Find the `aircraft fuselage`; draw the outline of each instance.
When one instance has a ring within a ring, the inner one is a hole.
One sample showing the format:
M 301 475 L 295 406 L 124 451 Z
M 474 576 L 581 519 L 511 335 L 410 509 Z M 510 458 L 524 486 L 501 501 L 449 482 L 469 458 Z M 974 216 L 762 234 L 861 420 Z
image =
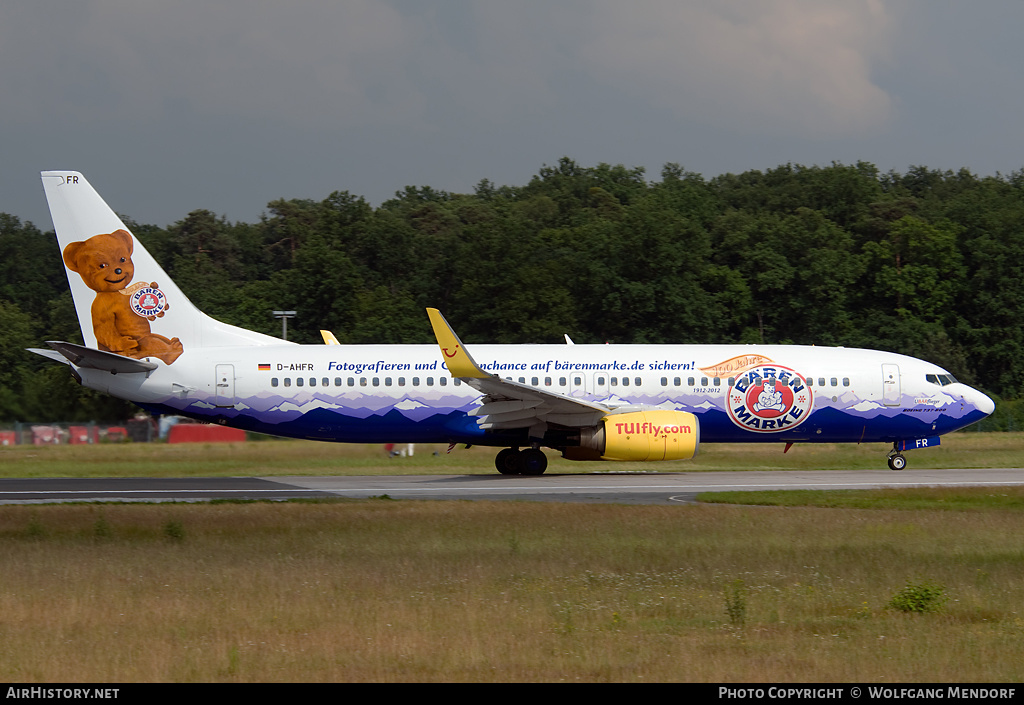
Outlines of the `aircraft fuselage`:
M 688 411 L 699 419 L 702 442 L 887 442 L 934 437 L 963 427 L 991 413 L 991 400 L 969 386 L 949 380 L 948 373 L 931 363 L 893 353 L 856 349 L 794 346 L 682 345 L 476 345 L 472 350 L 481 368 L 500 377 L 619 410 L 637 407 Z M 152 372 L 114 375 L 100 370 L 81 370 L 84 384 L 139 403 L 155 412 L 180 414 L 280 436 L 347 442 L 450 442 L 505 446 L 515 434 L 485 431 L 469 413 L 481 404 L 482 393 L 452 377 L 437 345 L 377 346 L 282 345 L 258 347 L 208 348 L 181 356 L 173 366 L 160 366 Z

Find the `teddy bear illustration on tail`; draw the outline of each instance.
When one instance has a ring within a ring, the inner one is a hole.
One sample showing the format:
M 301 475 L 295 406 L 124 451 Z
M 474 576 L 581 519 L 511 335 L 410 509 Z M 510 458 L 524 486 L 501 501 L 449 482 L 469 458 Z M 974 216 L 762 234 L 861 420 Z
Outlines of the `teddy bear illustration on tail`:
M 92 322 L 99 349 L 138 359 L 155 356 L 170 365 L 183 353 L 183 345 L 177 337 L 170 339 L 151 332 L 149 321 L 163 316 L 168 307 L 163 294 L 155 283 L 130 285 L 134 274 L 134 266 L 132 260 L 133 244 L 132 235 L 123 229 L 107 234 L 100 234 L 81 242 L 70 243 L 63 251 L 63 258 L 67 267 L 81 276 L 86 285 L 97 293 L 91 308 Z

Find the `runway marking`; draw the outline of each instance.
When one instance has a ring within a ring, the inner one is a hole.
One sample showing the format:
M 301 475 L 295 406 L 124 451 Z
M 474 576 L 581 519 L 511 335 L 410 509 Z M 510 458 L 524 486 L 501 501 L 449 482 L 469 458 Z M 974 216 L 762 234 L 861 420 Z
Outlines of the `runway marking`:
M 0 490 L 0 495 L 49 494 L 143 494 L 261 493 L 304 493 L 315 492 L 326 493 L 382 491 L 395 492 L 444 492 L 457 493 L 463 491 L 517 492 L 527 490 L 533 491 L 542 490 L 550 492 L 568 491 L 617 490 L 674 490 L 741 489 L 746 488 L 803 489 L 819 487 L 839 487 L 843 488 L 908 486 L 912 487 L 967 486 L 1007 486 L 1007 482 L 978 482 L 965 481 L 936 483 L 922 482 L 890 483 L 867 482 L 863 483 L 816 483 L 789 486 L 776 483 L 724 485 L 562 485 L 545 485 L 502 487 L 487 486 L 465 487 L 397 487 L 387 486 L 330 488 L 316 487 L 253 489 L 173 489 L 151 490 L 144 489 L 90 490 Z
M 312 498 L 366 499 L 382 496 L 411 499 L 498 499 L 504 495 L 559 501 L 606 499 L 612 501 L 651 501 L 655 499 L 694 504 L 696 495 L 706 492 L 793 491 L 804 489 L 829 491 L 846 490 L 945 487 L 995 487 L 1024 484 L 1024 473 L 1002 480 L 959 479 L 952 481 L 926 473 L 917 476 L 865 478 L 859 481 L 815 478 L 811 481 L 796 474 L 774 481 L 728 483 L 729 477 L 688 477 L 648 484 L 606 484 L 594 478 L 553 475 L 542 479 L 529 480 L 523 477 L 482 476 L 467 483 L 465 476 L 454 478 L 462 481 L 451 484 L 449 476 L 409 481 L 403 478 L 383 478 L 380 485 L 366 485 L 366 477 L 233 478 L 234 481 L 256 481 L 262 486 L 247 488 L 206 488 L 188 487 L 186 478 L 176 478 L 184 487 L 142 488 L 49 489 L 4 490 L 0 482 L 0 504 L 70 501 L 209 501 L 229 497 L 286 500 L 305 497 Z M 359 486 L 345 486 L 346 481 L 352 481 Z M 586 484 L 588 479 L 597 480 L 598 484 Z
M 353 491 L 367 491 L 384 489 L 396 491 L 434 491 L 453 492 L 466 489 L 496 491 L 544 490 L 551 491 L 565 490 L 622 489 L 638 490 L 649 489 L 700 489 L 712 487 L 739 488 L 785 488 L 805 489 L 809 487 L 850 487 L 859 486 L 872 487 L 882 485 L 887 486 L 941 486 L 960 485 L 967 486 L 1000 485 L 1006 486 L 1007 482 L 943 482 L 939 484 L 934 482 L 918 481 L 919 482 L 891 483 L 868 482 L 864 483 L 821 483 L 790 485 L 781 485 L 777 483 L 755 484 L 720 485 L 612 485 L 608 486 L 596 485 L 550 485 L 501 487 L 485 486 L 450 488 L 416 487 L 412 488 L 383 486 L 367 488 L 333 488 L 311 487 L 307 489 L 328 492 Z M 1020 484 L 1024 484 L 1023 479 Z
M 215 493 L 219 494 L 224 493 L 327 493 L 331 491 L 305 488 L 297 489 L 241 489 L 237 490 L 225 489 L 181 489 L 159 490 L 36 490 L 10 491 L 0 491 L 0 497 L 8 495 L 41 494 L 39 495 L 54 494 L 70 495 L 79 494 L 91 495 L 102 494 L 162 494 Z

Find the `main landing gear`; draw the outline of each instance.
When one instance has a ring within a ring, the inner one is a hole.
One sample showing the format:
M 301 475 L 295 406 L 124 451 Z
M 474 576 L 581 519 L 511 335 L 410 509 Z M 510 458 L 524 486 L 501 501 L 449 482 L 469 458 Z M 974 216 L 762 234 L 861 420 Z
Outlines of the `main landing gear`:
M 500 451 L 495 458 L 495 466 L 500 473 L 506 475 L 541 475 L 547 470 L 547 459 L 544 453 L 538 448 L 529 448 L 521 450 L 517 448 L 507 448 Z
M 897 444 L 894 442 L 893 449 L 888 456 L 888 465 L 891 470 L 898 471 L 903 470 L 906 466 L 906 459 L 897 449 Z

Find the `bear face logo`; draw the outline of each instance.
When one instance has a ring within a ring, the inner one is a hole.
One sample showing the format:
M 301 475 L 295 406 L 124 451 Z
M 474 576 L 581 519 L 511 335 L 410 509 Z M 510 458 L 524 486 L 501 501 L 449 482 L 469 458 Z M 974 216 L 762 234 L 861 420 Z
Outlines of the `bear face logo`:
M 809 417 L 813 404 L 813 394 L 802 375 L 789 368 L 775 364 L 755 366 L 738 377 L 728 391 L 727 410 L 730 420 L 738 426 L 747 430 L 764 433 L 782 432 L 794 429 Z
M 71 243 L 64 249 L 63 258 L 68 268 L 80 274 L 85 283 L 96 292 L 112 292 L 126 288 L 134 276 L 134 265 L 131 259 L 133 248 L 133 242 L 130 234 L 123 230 L 118 230 L 113 233 L 98 235 L 84 242 Z
M 168 364 L 173 363 L 184 350 L 179 338 L 170 339 L 151 332 L 149 321 L 162 317 L 169 308 L 165 296 L 156 283 L 130 285 L 134 275 L 134 265 L 132 261 L 133 241 L 132 235 L 123 229 L 112 233 L 96 235 L 83 242 L 70 243 L 63 251 L 63 258 L 67 267 L 81 276 L 86 285 L 96 293 L 91 310 L 93 327 L 99 349 L 138 359 L 155 356 Z

